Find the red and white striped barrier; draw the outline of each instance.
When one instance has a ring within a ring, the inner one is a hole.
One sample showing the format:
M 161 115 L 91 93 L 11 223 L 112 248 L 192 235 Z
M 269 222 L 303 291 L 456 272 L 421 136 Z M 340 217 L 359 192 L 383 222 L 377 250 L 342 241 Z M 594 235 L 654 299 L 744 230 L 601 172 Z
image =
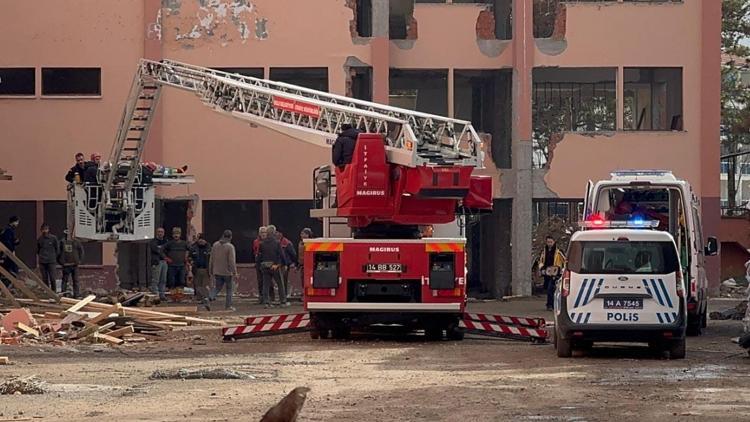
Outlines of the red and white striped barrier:
M 511 316 L 477 313 L 464 313 L 463 318 L 473 321 L 499 323 L 509 325 L 515 325 L 538 328 L 544 327 L 547 324 L 543 318 L 531 318 Z
M 309 330 L 310 321 L 308 313 L 301 314 L 275 315 L 252 317 L 246 318 L 246 325 L 229 327 L 222 328 L 222 334 L 225 340 L 227 340 L 265 335 L 274 335 L 305 331 Z
M 545 342 L 548 337 L 548 333 L 546 329 L 542 328 L 531 328 L 500 324 L 490 322 L 474 321 L 468 319 L 464 319 L 459 323 L 459 327 L 465 329 L 468 333 L 473 334 L 521 339 L 525 339 L 536 342 Z

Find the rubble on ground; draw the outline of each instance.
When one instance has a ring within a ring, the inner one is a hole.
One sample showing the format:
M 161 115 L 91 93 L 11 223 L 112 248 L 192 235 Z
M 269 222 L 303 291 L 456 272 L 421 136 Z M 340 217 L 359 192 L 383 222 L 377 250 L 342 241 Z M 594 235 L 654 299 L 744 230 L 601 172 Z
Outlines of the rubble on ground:
M 244 379 L 255 379 L 255 377 L 245 373 L 234 370 L 222 368 L 192 369 L 181 368 L 174 370 L 155 370 L 149 378 L 153 380 L 160 379 Z
M 743 299 L 747 297 L 746 291 L 748 288 L 748 283 L 746 279 L 737 279 L 731 278 L 722 282 L 720 289 L 720 297 L 731 298 L 736 298 Z
M 44 394 L 46 391 L 45 382 L 40 380 L 38 377 L 32 375 L 27 377 L 21 377 L 13 378 L 2 383 L 0 383 L 0 395 L 5 395 Z
M 58 303 L 54 300 L 30 299 L 15 299 L 23 308 L 0 308 L 0 344 L 12 345 L 25 344 L 48 344 L 62 346 L 68 343 L 101 343 L 115 345 L 142 342 L 159 338 L 176 327 L 192 325 L 224 325 L 224 321 L 197 318 L 189 315 L 198 314 L 196 305 L 155 308 L 124 306 L 122 302 L 132 304 L 137 302 L 146 303 L 143 299 L 145 295 L 141 294 L 138 299 L 114 297 L 112 303 L 96 302 L 96 295 L 91 295 L 81 300 L 62 297 Z
M 748 303 L 747 301 L 743 301 L 734 307 L 726 309 L 722 311 L 714 311 L 709 314 L 710 319 L 715 320 L 742 320 L 745 316 L 747 311 Z

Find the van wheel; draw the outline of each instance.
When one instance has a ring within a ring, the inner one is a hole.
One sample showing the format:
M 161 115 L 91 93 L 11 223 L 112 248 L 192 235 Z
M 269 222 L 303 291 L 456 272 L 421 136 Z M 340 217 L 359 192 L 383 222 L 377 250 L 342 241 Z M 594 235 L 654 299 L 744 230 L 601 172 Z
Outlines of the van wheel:
M 668 348 L 670 359 L 684 359 L 686 355 L 686 341 L 683 337 L 683 339 L 674 341 L 669 344 L 669 350 Z
M 688 318 L 687 334 L 690 336 L 698 336 L 702 335 L 702 316 L 697 316 L 693 319 Z
M 706 328 L 707 326 L 707 310 L 706 308 L 702 314 L 701 321 L 701 326 L 702 328 Z
M 561 338 L 558 331 L 555 332 L 556 344 L 556 349 L 558 357 L 568 358 L 572 356 L 572 343 L 571 339 L 565 339 Z

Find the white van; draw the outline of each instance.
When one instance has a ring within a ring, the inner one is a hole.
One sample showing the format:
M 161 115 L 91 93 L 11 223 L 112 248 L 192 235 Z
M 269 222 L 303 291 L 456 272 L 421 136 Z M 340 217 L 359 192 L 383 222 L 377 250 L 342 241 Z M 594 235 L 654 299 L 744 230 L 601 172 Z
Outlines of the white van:
M 714 237 L 708 237 L 705 245 L 700 216 L 700 204 L 687 181 L 677 179 L 671 172 L 660 170 L 625 170 L 612 173 L 611 179 L 588 184 L 584 204 L 584 213 L 586 220 L 623 221 L 659 221 L 658 230 L 666 231 L 672 235 L 677 246 L 687 289 L 688 335 L 700 335 L 707 322 L 708 290 L 708 282 L 705 269 L 705 257 L 718 254 L 718 240 Z
M 677 247 L 671 235 L 663 231 L 643 229 L 606 229 L 579 231 L 572 236 L 568 250 L 568 261 L 555 295 L 555 345 L 559 357 L 570 357 L 573 348 L 589 348 L 595 341 L 620 342 L 646 342 L 653 348 L 669 351 L 672 359 L 684 359 L 687 312 L 685 288 Z

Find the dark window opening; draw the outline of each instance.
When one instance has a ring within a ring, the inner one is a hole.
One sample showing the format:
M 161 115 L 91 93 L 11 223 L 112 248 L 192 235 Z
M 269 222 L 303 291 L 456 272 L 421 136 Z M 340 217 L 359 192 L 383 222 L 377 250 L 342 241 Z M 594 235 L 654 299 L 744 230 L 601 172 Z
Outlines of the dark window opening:
M 583 204 L 582 200 L 572 199 L 574 200 L 550 200 L 538 199 L 533 201 L 532 208 L 532 221 L 533 227 L 543 224 L 547 224 L 551 219 L 559 219 L 572 225 L 578 224 L 582 219 L 582 210 Z
M 492 138 L 490 147 L 492 158 L 496 166 L 500 168 L 511 168 L 511 129 L 512 110 L 511 106 L 512 96 L 512 70 L 454 70 L 454 107 L 456 119 L 470 120 L 476 131 L 490 134 Z
M 264 68 L 255 68 L 233 67 L 221 67 L 217 68 L 213 68 L 216 70 L 229 73 L 238 74 L 245 76 L 261 79 L 265 78 L 264 77 Z
M 254 263 L 254 258 L 252 252 L 252 242 L 257 236 L 258 229 L 262 222 L 262 200 L 203 200 L 202 205 L 203 230 L 207 240 L 212 243 L 220 239 L 224 230 L 228 229 L 233 231 L 232 243 L 236 248 L 237 263 Z
M 448 88 L 447 83 L 448 71 L 443 69 L 437 70 L 412 70 L 390 69 L 389 81 L 390 85 L 389 103 L 393 106 L 444 116 L 448 115 Z
M 42 68 L 42 95 L 101 95 L 101 68 Z
M 269 200 L 269 221 L 291 241 L 296 245 L 300 238 L 299 233 L 306 227 L 312 229 L 314 238 L 322 236 L 322 222 L 318 219 L 314 219 L 310 217 L 310 210 L 313 204 L 311 200 Z
M 351 80 L 350 97 L 366 101 L 372 101 L 372 90 L 373 80 L 371 67 L 353 67 L 349 69 Z
M 625 130 L 659 131 L 668 130 L 683 130 L 682 99 L 682 68 L 624 68 L 624 113 L 623 118 Z
M 372 0 L 357 0 L 356 5 L 356 25 L 357 35 L 361 37 L 372 37 Z
M 550 147 L 560 140 L 565 132 L 595 132 L 616 130 L 616 68 L 538 68 L 533 70 L 533 106 L 532 111 L 533 133 L 533 165 L 537 168 L 545 168 L 549 159 Z
M 287 83 L 304 87 L 320 91 L 328 91 L 328 68 L 270 68 L 269 79 L 274 81 Z
M 67 227 L 67 208 L 66 201 L 43 201 L 43 221 L 50 225 L 50 232 L 60 239 L 64 239 L 64 231 Z M 95 265 L 99 266 L 103 264 L 103 247 L 101 242 L 93 241 L 88 241 L 79 239 L 83 245 L 84 253 L 83 265 Z M 40 235 L 37 230 L 36 238 Z
M 389 5 L 389 38 L 397 40 L 412 39 L 416 38 L 416 34 L 412 34 L 416 29 L 413 16 L 414 8 L 414 0 L 390 0 Z
M 6 95 L 31 96 L 35 95 L 35 68 L 0 68 L 0 95 Z

